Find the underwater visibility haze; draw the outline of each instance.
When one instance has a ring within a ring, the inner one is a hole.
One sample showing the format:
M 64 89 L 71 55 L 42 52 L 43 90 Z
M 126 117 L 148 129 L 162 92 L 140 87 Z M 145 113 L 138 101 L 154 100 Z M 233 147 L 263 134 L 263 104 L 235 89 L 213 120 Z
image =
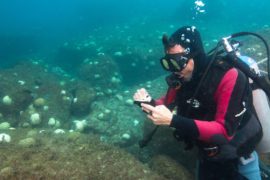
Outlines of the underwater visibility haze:
M 196 151 L 185 151 L 183 143 L 174 141 L 171 128 L 160 127 L 150 143 L 142 150 L 137 142 L 155 127 L 133 103 L 133 95 L 138 88 L 145 87 L 153 98 L 158 98 L 166 92 L 165 72 L 159 62 L 164 53 L 161 41 L 163 34 L 170 34 L 185 25 L 195 26 L 201 33 L 205 50 L 208 51 L 215 47 L 222 38 L 237 32 L 245 31 L 258 33 L 270 43 L 270 1 L 266 0 L 257 1 L 231 0 L 204 0 L 200 1 L 190 0 L 138 0 L 134 1 L 118 0 L 79 0 L 75 1 L 69 0 L 0 0 L 0 7 L 0 179 L 138 179 L 157 180 L 195 179 Z M 262 72 L 267 73 L 265 60 L 266 56 L 265 46 L 257 39 L 249 36 L 240 39 L 244 42 L 241 52 L 259 61 Z M 266 155 L 260 155 L 266 165 L 270 165 L 270 158 Z

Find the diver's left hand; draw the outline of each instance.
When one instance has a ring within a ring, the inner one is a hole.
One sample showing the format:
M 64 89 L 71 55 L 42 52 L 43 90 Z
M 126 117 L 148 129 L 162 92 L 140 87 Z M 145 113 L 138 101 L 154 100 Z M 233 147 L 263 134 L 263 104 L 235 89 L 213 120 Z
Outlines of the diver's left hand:
M 143 110 L 147 112 L 148 113 L 147 117 L 152 120 L 153 123 L 157 125 L 170 125 L 171 121 L 172 121 L 173 115 L 172 113 L 166 106 L 162 105 L 156 106 L 154 107 L 148 104 L 146 104 L 142 103 L 141 105 Z
M 150 96 L 145 88 L 140 88 L 142 89 L 138 89 L 134 95 L 133 97 L 134 101 L 143 102 L 151 102 L 152 99 L 151 96 Z

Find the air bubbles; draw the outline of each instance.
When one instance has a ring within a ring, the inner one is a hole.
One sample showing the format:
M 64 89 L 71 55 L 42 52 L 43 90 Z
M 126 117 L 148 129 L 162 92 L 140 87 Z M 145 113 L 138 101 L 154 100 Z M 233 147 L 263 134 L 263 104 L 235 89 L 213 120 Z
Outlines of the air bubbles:
M 205 8 L 204 10 L 205 6 L 205 3 L 202 1 L 197 0 L 193 3 L 195 4 L 194 8 L 195 12 L 195 14 L 192 18 L 193 20 L 200 14 L 205 14 L 206 12 Z
M 206 5 L 201 1 L 197 1 L 199 0 L 195 1 L 196 6 L 200 7 L 204 7 Z
M 202 1 L 197 1 L 199 0 L 195 1 L 195 6 L 196 14 L 201 13 L 205 13 L 205 9 L 203 9 L 205 5 Z

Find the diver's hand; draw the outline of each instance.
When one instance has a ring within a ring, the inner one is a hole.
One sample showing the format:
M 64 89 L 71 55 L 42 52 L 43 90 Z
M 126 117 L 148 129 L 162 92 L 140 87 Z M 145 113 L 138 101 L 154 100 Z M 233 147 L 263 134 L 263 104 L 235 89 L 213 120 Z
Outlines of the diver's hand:
M 146 90 L 147 89 L 142 88 L 140 89 L 138 89 L 136 93 L 135 93 L 133 97 L 134 101 L 145 102 L 151 102 L 152 98 L 151 97 Z
M 156 106 L 154 107 L 150 105 L 142 103 L 141 105 L 143 110 L 148 113 L 147 117 L 152 120 L 153 123 L 157 125 L 170 125 L 171 121 L 172 121 L 173 115 L 172 113 L 166 106 L 162 105 Z

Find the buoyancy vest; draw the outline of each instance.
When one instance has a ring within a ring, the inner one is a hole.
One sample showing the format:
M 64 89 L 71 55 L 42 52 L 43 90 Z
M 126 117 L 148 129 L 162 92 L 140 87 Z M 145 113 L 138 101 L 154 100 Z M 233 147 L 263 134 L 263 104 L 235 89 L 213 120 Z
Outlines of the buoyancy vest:
M 211 160 L 223 160 L 234 159 L 242 156 L 246 157 L 253 151 L 260 140 L 262 136 L 262 128 L 259 122 L 253 107 L 251 89 L 248 80 L 246 80 L 245 85 L 245 91 L 242 96 L 242 101 L 244 104 L 245 111 L 243 117 L 240 122 L 236 126 L 237 129 L 234 134 L 232 139 L 228 140 L 223 135 L 219 134 L 214 135 L 211 139 L 211 143 L 205 143 L 201 141 L 197 140 L 196 143 L 199 148 L 202 155 L 204 157 Z M 215 116 L 216 108 L 216 104 L 214 100 L 214 96 L 220 82 L 222 78 L 228 70 L 232 68 L 229 64 L 222 60 L 216 62 L 211 68 L 206 79 L 201 88 L 198 97 L 195 97 L 195 103 L 189 104 L 191 98 L 196 87 L 196 82 L 189 83 L 181 88 L 177 94 L 177 98 L 176 100 L 178 107 L 178 114 L 194 119 L 198 119 L 208 121 L 213 121 Z M 207 151 L 213 149 L 216 151 L 214 153 L 210 153 Z M 191 106 L 190 110 L 191 111 L 187 112 L 188 106 Z

